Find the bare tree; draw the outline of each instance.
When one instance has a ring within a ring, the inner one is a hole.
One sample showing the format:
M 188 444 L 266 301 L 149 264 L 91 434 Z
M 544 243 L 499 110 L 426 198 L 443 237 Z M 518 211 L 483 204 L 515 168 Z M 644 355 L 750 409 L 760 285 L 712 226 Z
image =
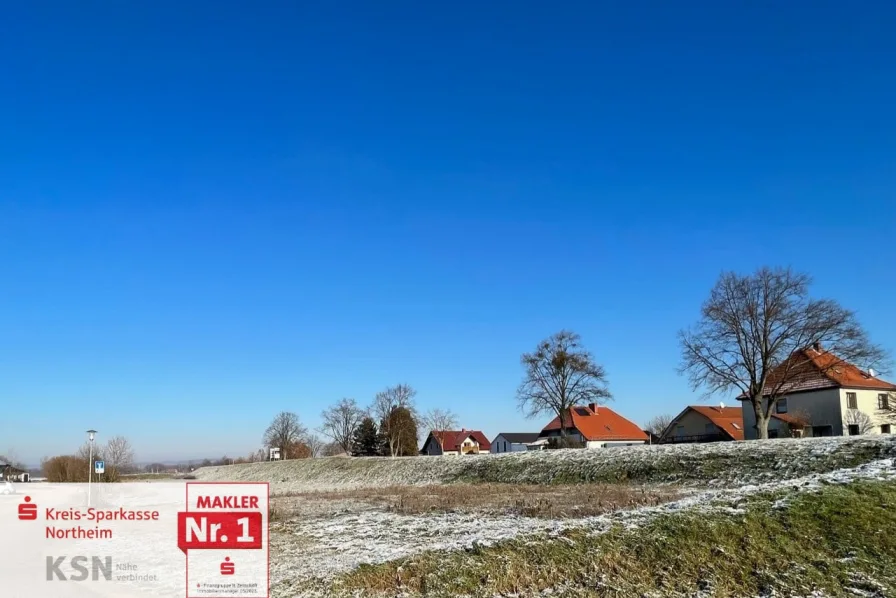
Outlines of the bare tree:
M 661 414 L 649 419 L 645 426 L 645 429 L 655 436 L 662 436 L 663 433 L 670 424 L 674 418 L 668 414 Z
M 832 300 L 809 298 L 810 276 L 785 269 L 763 268 L 750 275 L 742 276 L 735 273 L 722 274 L 702 307 L 700 320 L 693 328 L 679 332 L 682 355 L 681 373 L 687 373 L 694 389 L 702 389 L 707 394 L 738 392 L 751 403 L 755 416 L 759 438 L 768 438 L 768 422 L 779 399 L 809 375 L 825 372 L 849 362 L 866 366 L 882 364 L 886 356 L 881 348 L 871 343 L 853 313 Z M 814 359 L 823 352 L 827 358 Z
M 876 428 L 875 427 L 873 420 L 867 413 L 854 409 L 847 410 L 844 420 L 846 424 L 851 427 L 854 426 L 858 435 L 864 435 L 869 433 Z M 852 430 L 850 430 L 850 435 L 856 435 L 852 434 Z
M 263 444 L 268 448 L 275 447 L 280 448 L 281 459 L 288 459 L 301 458 L 308 455 L 308 448 L 304 440 L 307 436 L 307 430 L 295 413 L 283 411 L 276 416 L 265 432 L 263 438 Z
M 612 398 L 607 386 L 606 374 L 604 369 L 581 344 L 580 336 L 574 332 L 563 330 L 539 343 L 534 352 L 522 354 L 521 361 L 526 374 L 517 392 L 518 407 L 530 418 L 545 413 L 556 414 L 560 419 L 561 436 L 566 437 L 570 407 L 588 403 L 600 403 Z
M 443 431 L 455 429 L 458 425 L 458 418 L 452 411 L 432 408 L 419 418 L 424 431 Z
M 413 443 L 419 443 L 416 411 L 414 401 L 417 393 L 415 389 L 406 384 L 399 384 L 379 392 L 375 397 L 371 410 L 380 423 L 380 431 L 392 456 L 396 456 Z M 413 439 L 407 437 L 411 434 L 415 435 Z
M 316 434 L 310 434 L 305 437 L 304 441 L 310 452 L 310 457 L 321 457 L 323 449 L 326 443 Z
M 321 432 L 340 446 L 343 452 L 350 452 L 354 435 L 365 414 L 354 399 L 344 398 L 339 402 L 322 413 L 322 421 Z
M 407 409 L 416 415 L 416 411 L 414 401 L 417 393 L 415 389 L 406 384 L 399 384 L 393 387 L 390 387 L 376 394 L 371 410 L 376 419 L 382 420 L 386 418 L 395 408 L 402 407 Z
M 133 469 L 134 461 L 134 452 L 128 440 L 122 436 L 115 436 L 107 442 L 102 452 L 108 464 L 116 468 L 119 472 L 126 473 Z

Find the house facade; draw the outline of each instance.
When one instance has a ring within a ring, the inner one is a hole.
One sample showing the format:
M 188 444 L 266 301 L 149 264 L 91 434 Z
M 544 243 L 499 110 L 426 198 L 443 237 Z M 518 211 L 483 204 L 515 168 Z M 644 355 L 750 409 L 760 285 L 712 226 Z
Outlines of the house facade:
M 426 440 L 421 450 L 421 455 L 442 456 L 456 456 L 471 455 L 490 452 L 491 444 L 482 432 L 477 430 L 467 430 L 463 429 L 459 431 L 431 431 Z
M 490 453 L 523 452 L 529 450 L 535 450 L 545 444 L 536 445 L 539 438 L 539 432 L 525 433 L 508 433 L 504 432 L 497 435 L 491 442 Z
M 615 412 L 609 408 L 592 403 L 587 406 L 576 406 L 570 408 L 564 422 L 567 438 L 582 443 L 587 448 L 608 448 L 616 446 L 637 445 L 647 444 L 650 438 L 638 425 Z M 560 438 L 562 434 L 559 415 L 551 421 L 540 433 L 539 439 Z
M 740 406 L 728 407 L 722 404 L 718 406 L 702 405 L 688 406 L 674 418 L 660 436 L 660 443 L 696 443 L 722 441 L 744 440 L 744 433 L 743 414 Z
M 880 379 L 872 372 L 863 370 L 852 364 L 843 361 L 817 346 L 799 352 L 800 374 L 789 383 L 775 407 L 769 425 L 769 437 L 784 436 L 786 431 L 800 423 L 804 428 L 803 436 L 832 436 L 891 433 L 896 424 L 896 384 Z M 741 396 L 744 429 L 746 439 L 758 438 L 754 408 L 750 401 Z

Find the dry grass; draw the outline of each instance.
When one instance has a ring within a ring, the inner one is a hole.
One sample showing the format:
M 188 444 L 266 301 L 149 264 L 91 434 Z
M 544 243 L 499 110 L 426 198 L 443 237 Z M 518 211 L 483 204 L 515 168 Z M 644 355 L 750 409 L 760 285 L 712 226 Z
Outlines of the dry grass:
M 288 518 L 289 514 L 298 514 L 298 503 L 311 500 L 316 504 L 345 501 L 402 514 L 420 514 L 449 512 L 482 513 L 548 518 L 575 518 L 592 516 L 614 511 L 648 505 L 655 505 L 674 500 L 681 495 L 676 488 L 651 488 L 625 484 L 544 485 L 495 484 L 454 484 L 431 486 L 399 486 L 332 492 L 292 493 L 272 498 L 272 511 L 276 511 L 278 519 Z
M 678 512 L 666 514 L 634 530 L 618 526 L 603 534 L 592 534 L 584 530 L 570 530 L 553 540 L 525 538 L 465 551 L 435 551 L 376 565 L 364 565 L 343 576 L 338 586 L 343 594 L 354 596 L 414 596 L 442 597 L 545 596 L 549 590 L 554 595 L 603 598 L 626 596 L 708 596 L 719 597 L 820 595 L 834 597 L 864 596 L 873 597 L 896 596 L 896 537 L 887 530 L 896 529 L 896 485 L 892 482 L 863 482 L 842 486 L 824 486 L 819 492 L 796 495 L 781 493 L 756 496 L 746 503 L 742 514 Z M 781 505 L 777 499 L 790 498 Z

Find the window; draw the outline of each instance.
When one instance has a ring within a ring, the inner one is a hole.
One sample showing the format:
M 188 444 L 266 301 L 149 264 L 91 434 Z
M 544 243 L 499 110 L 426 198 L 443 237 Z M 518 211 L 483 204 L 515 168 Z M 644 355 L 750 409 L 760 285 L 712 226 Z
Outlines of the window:
M 857 396 L 855 392 L 846 392 L 847 400 L 847 409 L 858 409 L 857 402 Z
M 884 434 L 890 434 L 891 432 L 891 425 L 889 424 L 883 424 L 885 425 L 881 425 L 881 433 Z
M 888 394 L 883 393 L 878 395 L 878 409 L 884 410 L 889 409 L 889 398 Z
M 777 401 L 776 406 L 776 413 L 782 414 L 786 414 L 788 411 L 787 398 L 782 398 Z
M 732 423 L 732 425 L 736 430 L 740 430 L 742 428 L 736 423 Z
M 769 439 L 778 438 L 779 434 L 777 429 L 768 429 L 768 437 Z
M 683 425 L 680 425 L 676 427 L 676 436 L 684 436 L 685 429 Z
M 710 435 L 716 434 L 717 432 L 715 424 L 711 423 L 707 423 L 705 426 L 705 434 Z
M 857 424 L 852 424 L 848 425 L 848 434 L 851 436 L 859 435 L 860 433 L 860 426 Z
M 504 452 L 507 452 L 508 450 L 508 444 L 506 440 L 505 442 L 504 440 L 503 445 Z

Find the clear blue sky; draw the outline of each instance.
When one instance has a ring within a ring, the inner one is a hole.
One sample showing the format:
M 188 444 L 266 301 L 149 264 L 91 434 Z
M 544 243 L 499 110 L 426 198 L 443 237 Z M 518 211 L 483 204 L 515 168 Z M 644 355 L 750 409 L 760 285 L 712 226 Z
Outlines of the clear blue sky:
M 420 408 L 451 408 L 466 426 L 489 434 L 539 428 L 548 420 L 527 421 L 517 412 L 513 395 L 520 378 L 519 354 L 562 327 L 575 329 L 607 370 L 616 410 L 639 422 L 699 400 L 677 373 L 676 330 L 695 322 L 700 304 L 721 270 L 788 264 L 816 276 L 815 290 L 856 310 L 876 341 L 896 350 L 893 229 L 896 224 L 896 8 L 891 2 L 521 2 L 389 3 L 193 2 L 54 2 L 5 6 L 0 30 L 0 453 L 11 447 L 29 463 L 79 446 L 88 427 L 131 438 L 140 460 L 242 454 L 258 447 L 267 422 L 278 410 L 295 410 L 312 427 L 324 406 L 346 395 L 365 402 L 385 386 L 405 381 L 418 389 Z

